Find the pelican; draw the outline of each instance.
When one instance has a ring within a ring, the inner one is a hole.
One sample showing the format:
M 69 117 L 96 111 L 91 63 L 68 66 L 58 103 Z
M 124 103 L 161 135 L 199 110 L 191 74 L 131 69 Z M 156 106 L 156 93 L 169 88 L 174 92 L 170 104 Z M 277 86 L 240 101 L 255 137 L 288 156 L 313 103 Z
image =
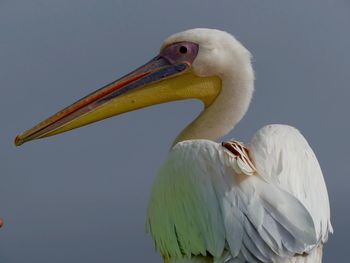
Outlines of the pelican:
M 155 179 L 150 197 L 146 226 L 165 263 L 228 263 L 239 262 L 318 263 L 322 261 L 323 246 L 332 230 L 328 195 L 321 169 L 313 151 L 305 139 L 297 129 L 286 125 L 267 125 L 256 132 L 249 145 L 233 140 L 218 142 L 220 138 L 230 132 L 246 113 L 254 91 L 254 77 L 250 52 L 229 33 L 213 29 L 191 29 L 171 36 L 164 41 L 157 56 L 134 71 L 90 94 L 16 137 L 15 142 L 17 146 L 29 141 L 58 134 L 110 117 L 134 110 L 161 103 L 195 98 L 203 102 L 204 108 L 195 120 L 180 133 L 172 144 L 168 157 Z

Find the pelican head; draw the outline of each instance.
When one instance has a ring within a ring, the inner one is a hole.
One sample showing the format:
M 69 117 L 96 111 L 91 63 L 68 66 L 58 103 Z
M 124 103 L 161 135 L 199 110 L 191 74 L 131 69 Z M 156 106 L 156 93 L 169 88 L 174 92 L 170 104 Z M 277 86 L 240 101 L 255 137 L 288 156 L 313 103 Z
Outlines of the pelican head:
M 211 29 L 193 29 L 175 34 L 166 39 L 162 45 L 159 54 L 144 65 L 134 71 L 90 94 L 62 110 L 15 138 L 15 142 L 17 146 L 29 141 L 54 135 L 80 127 L 100 120 L 131 111 L 153 105 L 173 101 L 197 98 L 204 102 L 204 109 L 197 118 L 180 133 L 175 142 L 188 139 L 217 139 L 230 131 L 246 112 L 252 95 L 254 78 L 251 62 L 251 56 L 248 50 L 230 34 L 222 31 Z

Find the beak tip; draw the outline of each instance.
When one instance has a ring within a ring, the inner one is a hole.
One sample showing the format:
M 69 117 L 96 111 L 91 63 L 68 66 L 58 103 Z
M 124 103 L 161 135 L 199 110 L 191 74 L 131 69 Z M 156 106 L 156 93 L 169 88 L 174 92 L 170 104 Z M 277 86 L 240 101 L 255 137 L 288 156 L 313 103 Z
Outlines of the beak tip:
M 17 135 L 14 141 L 15 146 L 17 146 L 17 147 L 22 145 L 22 144 L 26 141 L 22 139 L 21 136 Z

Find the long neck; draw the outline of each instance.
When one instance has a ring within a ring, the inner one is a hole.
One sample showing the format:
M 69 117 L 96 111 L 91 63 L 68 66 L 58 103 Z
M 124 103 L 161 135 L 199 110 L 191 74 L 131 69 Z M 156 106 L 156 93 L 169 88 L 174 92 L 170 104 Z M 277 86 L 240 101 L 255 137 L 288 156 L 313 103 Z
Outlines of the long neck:
M 206 139 L 216 141 L 223 136 L 230 132 L 238 122 L 242 119 L 248 108 L 252 95 L 254 87 L 254 75 L 251 66 L 247 67 L 243 67 L 239 72 L 235 72 L 235 74 L 225 75 L 221 76 L 222 82 L 222 88 L 220 93 L 213 103 L 204 109 L 195 120 L 191 123 L 179 134 L 174 143 L 175 144 L 181 141 L 193 139 Z

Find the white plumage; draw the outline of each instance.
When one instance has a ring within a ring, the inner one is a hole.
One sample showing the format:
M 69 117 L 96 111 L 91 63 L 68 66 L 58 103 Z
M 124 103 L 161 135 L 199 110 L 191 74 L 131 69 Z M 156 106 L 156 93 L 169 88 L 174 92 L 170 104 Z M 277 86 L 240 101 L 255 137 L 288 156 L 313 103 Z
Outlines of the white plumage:
M 200 76 L 218 75 L 222 81 L 222 91 L 213 104 L 204 110 L 177 138 L 167 160 L 155 180 L 150 200 L 147 225 L 155 241 L 155 245 L 164 257 L 165 262 L 216 262 L 248 262 L 319 263 L 322 259 L 322 246 L 332 229 L 330 218 L 328 195 L 320 167 L 312 150 L 304 138 L 295 128 L 284 125 L 269 125 L 259 130 L 254 136 L 249 147 L 249 155 L 256 168 L 256 172 L 252 174 L 249 167 L 243 166 L 239 157 L 214 141 L 228 132 L 243 116 L 247 109 L 252 95 L 254 78 L 250 60 L 250 53 L 232 36 L 222 31 L 205 29 L 195 29 L 176 34 L 165 41 L 164 46 L 177 41 L 191 41 L 199 44 L 199 53 L 193 64 L 193 71 Z
M 237 171 L 237 161 L 231 152 L 217 143 L 206 140 L 192 140 L 181 142 L 174 146 L 169 157 L 155 181 L 150 203 L 148 222 L 157 247 L 163 255 L 176 258 L 186 255 L 207 255 L 207 251 L 221 263 L 224 255 L 228 259 L 235 258 L 236 262 L 291 262 L 286 259 L 297 254 L 308 253 L 327 239 L 328 233 L 331 229 L 327 193 L 320 168 L 312 150 L 299 132 L 290 126 L 278 125 L 269 125 L 258 131 L 252 140 L 250 153 L 257 168 L 257 174 L 251 175 Z

